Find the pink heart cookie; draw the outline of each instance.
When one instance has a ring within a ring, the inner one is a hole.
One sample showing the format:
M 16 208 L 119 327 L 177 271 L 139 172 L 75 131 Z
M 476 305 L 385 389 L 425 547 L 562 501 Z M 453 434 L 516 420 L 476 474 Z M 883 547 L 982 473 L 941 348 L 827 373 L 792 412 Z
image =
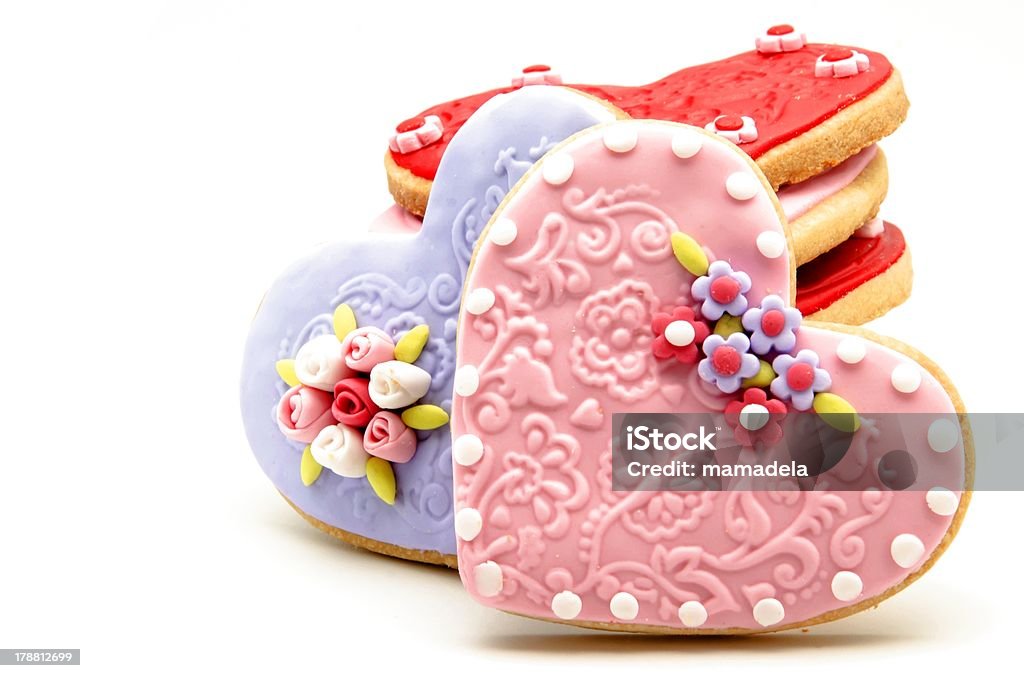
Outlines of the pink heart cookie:
M 973 451 L 957 394 L 937 367 L 913 349 L 859 329 L 803 322 L 793 305 L 795 287 L 789 235 L 774 193 L 752 160 L 727 141 L 694 127 L 657 121 L 622 121 L 585 130 L 547 154 L 516 187 L 490 221 L 518 234 L 510 243 L 481 237 L 466 282 L 466 295 L 485 289 L 496 301 L 483 313 L 461 308 L 456 370 L 472 388 L 458 390 L 451 410 L 459 565 L 464 585 L 479 602 L 513 613 L 595 627 L 658 632 L 741 633 L 783 629 L 829 621 L 875 605 L 922 575 L 951 541 L 967 508 Z M 836 467 L 855 490 L 628 491 L 613 483 L 612 414 L 701 412 L 742 418 L 762 409 L 765 416 L 803 416 L 822 422 L 841 413 L 855 421 L 852 450 Z M 932 470 L 957 482 L 926 491 L 896 491 L 876 477 L 895 434 Z M 904 413 L 898 432 L 884 428 L 894 421 L 867 413 Z

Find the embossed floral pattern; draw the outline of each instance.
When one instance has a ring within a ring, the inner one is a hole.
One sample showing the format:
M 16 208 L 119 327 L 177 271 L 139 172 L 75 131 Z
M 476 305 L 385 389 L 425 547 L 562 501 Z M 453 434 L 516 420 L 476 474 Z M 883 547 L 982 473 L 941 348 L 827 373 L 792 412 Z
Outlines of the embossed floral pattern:
M 653 338 L 650 326 L 658 302 L 650 285 L 627 280 L 609 289 L 599 291 L 584 300 L 575 316 L 577 330 L 570 353 L 573 372 L 583 383 L 604 386 L 613 397 L 629 402 L 648 396 L 654 391 L 657 385 L 650 348 Z
M 581 506 L 588 497 L 588 484 L 576 467 L 581 450 L 577 441 L 571 436 L 557 432 L 551 419 L 541 414 L 533 413 L 524 418 L 522 426 L 525 435 L 526 447 L 525 451 L 511 451 L 502 458 L 505 471 L 500 481 L 504 498 L 510 505 L 525 504 L 531 508 L 534 516 L 547 536 L 561 536 L 570 526 L 569 512 Z

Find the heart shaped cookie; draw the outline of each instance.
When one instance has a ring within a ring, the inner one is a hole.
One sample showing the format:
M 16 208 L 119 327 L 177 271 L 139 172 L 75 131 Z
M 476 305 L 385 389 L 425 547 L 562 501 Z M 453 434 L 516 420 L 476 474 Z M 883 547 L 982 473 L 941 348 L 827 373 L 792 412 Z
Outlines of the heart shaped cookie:
M 248 438 L 258 462 L 280 492 L 309 522 L 350 543 L 399 557 L 454 565 L 451 440 L 446 422 L 452 391 L 462 382 L 454 368 L 455 330 L 465 271 L 479 233 L 508 190 L 551 145 L 584 128 L 616 118 L 616 112 L 589 97 L 561 88 L 531 87 L 487 102 L 452 141 L 438 171 L 438 182 L 421 230 L 413 234 L 379 233 L 335 243 L 294 264 L 270 287 L 252 324 L 244 355 L 241 391 L 242 412 Z M 476 294 L 466 302 L 473 309 L 488 304 L 488 298 Z M 515 236 L 496 227 L 490 236 L 497 242 Z
M 638 86 L 572 84 L 568 86 L 611 103 L 633 118 L 665 120 L 712 127 L 733 141 L 756 160 L 774 186 L 798 182 L 818 174 L 894 131 L 906 116 L 908 105 L 899 74 L 883 54 L 861 48 L 809 43 L 804 35 L 787 25 L 774 26 L 754 41 L 757 49 L 717 61 L 683 69 L 654 82 Z M 389 187 L 397 203 L 422 215 L 438 166 L 449 142 L 477 108 L 494 96 L 528 84 L 560 84 L 562 79 L 544 66 L 535 66 L 513 79 L 511 86 L 471 95 L 430 107 L 398 125 L 385 158 Z M 821 68 L 826 64 L 854 64 L 852 71 Z
M 936 366 L 912 348 L 855 328 L 804 322 L 794 304 L 795 286 L 789 234 L 771 186 L 749 156 L 702 129 L 658 121 L 623 121 L 588 129 L 550 151 L 507 196 L 480 241 L 466 279 L 466 299 L 487 297 L 487 305 L 462 305 L 456 371 L 464 378 L 451 406 L 459 566 L 464 585 L 480 603 L 518 614 L 594 627 L 641 631 L 735 633 L 782 629 L 828 621 L 875 605 L 920 576 L 949 544 L 967 509 L 973 454 L 958 395 Z M 844 433 L 850 451 L 834 466 L 846 483 L 799 492 L 800 485 L 720 491 L 621 486 L 612 437 L 615 413 L 707 413 L 731 422 L 737 442 L 765 455 L 778 442 L 751 443 L 780 419 L 820 422 Z M 948 484 L 916 491 L 893 489 L 890 465 L 908 454 Z

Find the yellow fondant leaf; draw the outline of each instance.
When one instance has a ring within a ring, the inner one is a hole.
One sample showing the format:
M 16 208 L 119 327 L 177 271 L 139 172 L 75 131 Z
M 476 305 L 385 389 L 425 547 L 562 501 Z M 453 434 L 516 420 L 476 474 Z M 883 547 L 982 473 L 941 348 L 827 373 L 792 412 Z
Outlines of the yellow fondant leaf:
M 819 393 L 813 399 L 813 410 L 828 424 L 841 432 L 850 433 L 856 432 L 860 426 L 859 415 L 851 404 L 840 396 L 830 393 Z
M 300 466 L 300 476 L 304 485 L 309 486 L 313 484 L 319 477 L 323 468 L 313 457 L 311 453 L 311 448 L 308 444 L 303 451 Z
M 338 338 L 343 340 L 351 331 L 357 328 L 357 322 L 353 310 L 346 304 L 342 304 L 335 309 L 333 317 L 333 325 L 335 333 Z
M 677 232 L 672 234 L 671 239 L 672 250 L 679 263 L 688 271 L 695 276 L 701 276 L 706 274 L 709 264 L 707 256 L 697 241 L 690 236 L 682 233 Z
M 742 385 L 744 389 L 753 387 L 768 388 L 773 380 L 777 376 L 772 367 L 766 360 L 760 360 L 759 372 L 754 376 L 743 380 Z
M 732 334 L 742 332 L 743 328 L 741 318 L 727 314 L 723 314 L 719 320 L 715 323 L 714 333 L 726 338 Z
M 419 405 L 411 407 L 402 412 L 401 419 L 410 428 L 421 430 L 431 430 L 442 426 L 448 423 L 449 419 L 448 413 L 437 405 Z
M 366 464 L 366 470 L 367 478 L 372 488 L 380 499 L 391 506 L 395 503 L 396 491 L 396 480 L 390 463 L 382 458 L 370 457 Z
M 394 355 L 396 360 L 408 363 L 414 363 L 420 355 L 429 338 L 429 327 L 426 325 L 418 325 L 407 332 L 399 341 L 395 347 Z
M 276 361 L 275 368 L 278 374 L 288 386 L 293 387 L 299 385 L 299 381 L 295 369 L 295 361 L 292 359 L 284 359 Z

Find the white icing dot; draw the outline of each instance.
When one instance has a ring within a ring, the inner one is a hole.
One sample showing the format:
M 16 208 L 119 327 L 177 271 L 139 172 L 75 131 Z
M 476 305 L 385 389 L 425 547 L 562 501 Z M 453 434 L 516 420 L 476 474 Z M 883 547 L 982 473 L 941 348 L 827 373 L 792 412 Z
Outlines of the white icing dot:
M 503 577 L 501 569 L 499 565 L 492 561 L 487 561 L 476 566 L 473 573 L 476 590 L 479 595 L 485 597 L 493 597 L 497 595 L 502 591 L 503 585 Z
M 632 150 L 637 146 L 638 136 L 635 126 L 627 123 L 619 123 L 606 128 L 603 136 L 603 140 L 606 147 L 613 152 L 624 153 Z
M 959 430 L 957 425 L 952 421 L 948 419 L 939 419 L 930 424 L 927 434 L 928 443 L 932 450 L 939 453 L 946 453 L 953 449 L 957 444 L 959 440 Z
M 831 588 L 834 596 L 839 600 L 844 602 L 848 602 L 852 601 L 860 596 L 863 590 L 863 583 L 860 577 L 853 572 L 847 571 L 838 571 L 832 579 Z
M 756 622 L 764 627 L 775 625 L 783 620 L 785 612 L 783 605 L 779 600 L 772 598 L 764 598 L 757 602 L 753 608 L 753 615 Z
M 934 513 L 941 516 L 949 516 L 954 514 L 958 507 L 959 500 L 956 494 L 950 490 L 940 487 L 935 487 L 928 491 L 926 495 L 926 502 L 930 510 Z
M 891 377 L 891 382 L 893 387 L 899 392 L 908 394 L 916 391 L 919 387 L 921 383 L 921 372 L 919 368 L 908 363 L 902 363 L 892 370 Z
M 616 618 L 627 621 L 635 619 L 639 611 L 639 604 L 636 598 L 631 594 L 627 592 L 618 592 L 612 598 L 610 602 L 610 611 Z
M 483 452 L 483 443 L 477 436 L 470 434 L 464 434 L 455 439 L 453 446 L 453 457 L 456 462 L 463 466 L 471 466 L 475 464 L 482 458 Z
M 473 315 L 480 315 L 486 312 L 492 308 L 495 302 L 495 295 L 493 291 L 487 288 L 477 288 L 470 292 L 465 301 L 466 310 Z
M 693 130 L 685 129 L 681 129 L 674 134 L 671 143 L 671 147 L 674 154 L 678 157 L 684 159 L 690 158 L 697 154 L 701 149 L 703 140 L 701 135 Z
M 896 564 L 905 569 L 913 566 L 919 562 L 924 554 L 925 548 L 921 540 L 915 535 L 905 533 L 899 535 L 892 540 L 890 552 L 892 557 Z
M 669 343 L 678 347 L 684 347 L 690 345 L 695 338 L 695 331 L 693 325 L 687 321 L 677 320 L 672 322 L 666 327 L 664 336 Z
M 735 199 L 743 201 L 753 198 L 761 188 L 760 183 L 751 172 L 742 171 L 730 174 L 726 180 L 726 189 L 729 195 Z
M 570 591 L 566 590 L 557 594 L 552 598 L 551 607 L 553 613 L 562 620 L 570 620 L 575 618 L 580 614 L 582 607 L 582 600 L 578 595 Z
M 564 152 L 558 152 L 548 156 L 543 160 L 542 173 L 543 179 L 548 183 L 552 185 L 560 185 L 568 181 L 572 174 L 574 169 L 574 162 L 572 156 Z
M 454 389 L 457 394 L 464 397 L 472 396 L 477 390 L 479 386 L 479 374 L 476 367 L 472 365 L 465 365 L 457 369 L 454 378 Z
M 856 364 L 861 362 L 866 355 L 866 345 L 864 341 L 857 337 L 847 337 L 840 341 L 836 349 L 836 356 L 843 362 L 849 364 Z
M 490 227 L 489 232 L 489 238 L 492 243 L 501 246 L 506 246 L 512 243 L 516 239 L 518 232 L 516 223 L 507 217 L 499 217 Z
M 699 601 L 689 601 L 680 605 L 678 612 L 678 616 L 683 625 L 690 628 L 700 626 L 706 622 L 708 615 L 704 606 Z
M 756 403 L 752 403 L 744 406 L 741 410 L 739 416 L 739 422 L 747 431 L 757 431 L 764 427 L 768 422 L 770 417 L 768 409 L 764 406 Z
M 758 249 L 763 256 L 770 259 L 775 259 L 781 256 L 786 251 L 787 247 L 786 239 L 782 234 L 775 231 L 764 231 L 757 236 L 756 243 Z
M 471 541 L 477 537 L 481 531 L 483 526 L 483 520 L 481 514 L 475 509 L 466 507 L 461 509 L 456 513 L 454 521 L 455 527 L 455 531 L 458 537 L 466 541 Z

